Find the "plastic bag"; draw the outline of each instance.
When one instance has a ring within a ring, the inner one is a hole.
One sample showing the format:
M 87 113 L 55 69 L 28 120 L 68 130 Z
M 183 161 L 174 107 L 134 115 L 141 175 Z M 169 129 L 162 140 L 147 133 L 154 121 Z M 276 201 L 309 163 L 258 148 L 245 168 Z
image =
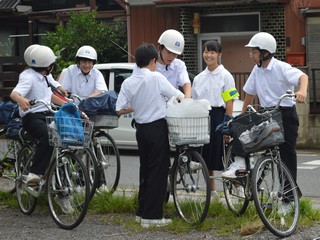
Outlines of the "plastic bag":
M 84 142 L 84 130 L 80 116 L 80 112 L 79 114 L 77 107 L 74 104 L 70 103 L 65 103 L 54 116 L 54 121 L 62 142 L 62 144 L 66 145 L 70 145 L 82 143 Z
M 168 101 L 167 106 L 166 116 L 169 117 L 194 117 L 192 118 L 201 117 L 205 117 L 209 115 L 209 110 L 211 110 L 211 106 L 209 101 L 205 99 L 197 100 L 193 100 L 192 98 L 186 99 L 182 99 L 180 103 L 179 103 L 173 98 Z

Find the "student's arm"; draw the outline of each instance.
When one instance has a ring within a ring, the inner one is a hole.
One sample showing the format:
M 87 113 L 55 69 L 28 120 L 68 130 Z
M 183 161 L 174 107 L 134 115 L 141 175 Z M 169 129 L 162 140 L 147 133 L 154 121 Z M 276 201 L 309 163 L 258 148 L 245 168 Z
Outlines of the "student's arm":
M 308 76 L 305 74 L 303 74 L 299 79 L 299 90 L 295 93 L 296 95 L 297 102 L 303 103 L 306 102 L 307 93 L 308 81 Z

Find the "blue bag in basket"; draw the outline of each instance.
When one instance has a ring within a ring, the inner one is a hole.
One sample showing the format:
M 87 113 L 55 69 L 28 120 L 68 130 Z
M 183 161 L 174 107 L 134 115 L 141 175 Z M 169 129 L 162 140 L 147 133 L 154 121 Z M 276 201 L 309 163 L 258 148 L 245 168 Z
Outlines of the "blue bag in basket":
M 79 145 L 79 143 L 83 143 L 84 141 L 84 130 L 80 116 L 80 112 L 79 114 L 77 107 L 74 104 L 70 103 L 65 103 L 54 116 L 54 121 L 56 125 L 57 130 L 61 138 L 62 144 L 67 145 Z

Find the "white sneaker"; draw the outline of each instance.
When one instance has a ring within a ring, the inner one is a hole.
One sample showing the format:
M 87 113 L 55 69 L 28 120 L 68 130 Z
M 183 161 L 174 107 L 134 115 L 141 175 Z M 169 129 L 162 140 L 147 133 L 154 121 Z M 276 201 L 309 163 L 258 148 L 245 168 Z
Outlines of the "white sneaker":
M 21 177 L 25 180 L 27 184 L 30 183 L 39 183 L 41 181 L 41 177 L 33 173 L 29 172 L 28 175 L 24 175 Z
M 229 166 L 228 170 L 221 173 L 221 177 L 224 178 L 237 178 L 237 176 L 235 174 L 237 170 L 246 170 L 245 159 L 241 157 L 235 157 L 235 161 Z
M 292 205 L 289 203 L 282 202 L 281 204 L 280 202 L 280 205 L 278 209 L 278 214 L 281 215 L 285 216 L 289 214 L 292 210 Z
M 99 193 L 100 192 L 108 192 L 109 191 L 108 187 L 104 184 L 102 185 L 98 188 Z
M 66 214 L 70 214 L 74 212 L 74 210 L 72 206 L 71 205 L 70 201 L 70 197 L 66 196 L 67 197 L 61 197 L 57 195 L 54 199 L 54 200 L 60 207 L 62 211 Z
M 141 223 L 141 217 L 136 215 L 135 218 L 135 222 L 140 223 Z
M 167 219 L 163 218 L 161 219 L 141 219 L 141 226 L 145 228 L 154 227 L 160 227 L 165 226 L 173 222 L 172 221 L 171 219 Z
M 199 170 L 201 170 L 202 169 L 202 165 L 198 162 L 192 161 L 191 160 L 189 164 L 190 170 L 194 171 Z

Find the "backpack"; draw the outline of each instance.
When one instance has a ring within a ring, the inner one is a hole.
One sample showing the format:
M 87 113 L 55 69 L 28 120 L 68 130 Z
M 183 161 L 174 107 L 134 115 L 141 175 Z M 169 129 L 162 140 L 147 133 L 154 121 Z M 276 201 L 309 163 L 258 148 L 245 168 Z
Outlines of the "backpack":
M 22 127 L 22 119 L 20 118 L 14 118 L 13 120 L 12 118 L 6 126 L 6 137 L 12 139 L 19 139 L 19 132 Z
M 19 111 L 18 104 L 10 101 L 6 101 L 8 102 L 0 102 L 0 124 L 6 125 L 13 119 L 17 117 L 21 117 L 19 115 Z
M 116 107 L 117 95 L 115 91 L 111 90 L 97 96 L 88 98 L 84 100 L 79 103 L 79 108 L 87 114 L 90 115 L 116 115 L 115 109 Z
M 84 130 L 80 116 L 80 114 L 77 108 L 74 104 L 70 103 L 66 103 L 61 106 L 61 107 L 57 113 L 55 113 L 54 118 L 55 125 L 58 132 L 60 136 L 62 144 L 65 145 L 82 145 L 84 142 Z

